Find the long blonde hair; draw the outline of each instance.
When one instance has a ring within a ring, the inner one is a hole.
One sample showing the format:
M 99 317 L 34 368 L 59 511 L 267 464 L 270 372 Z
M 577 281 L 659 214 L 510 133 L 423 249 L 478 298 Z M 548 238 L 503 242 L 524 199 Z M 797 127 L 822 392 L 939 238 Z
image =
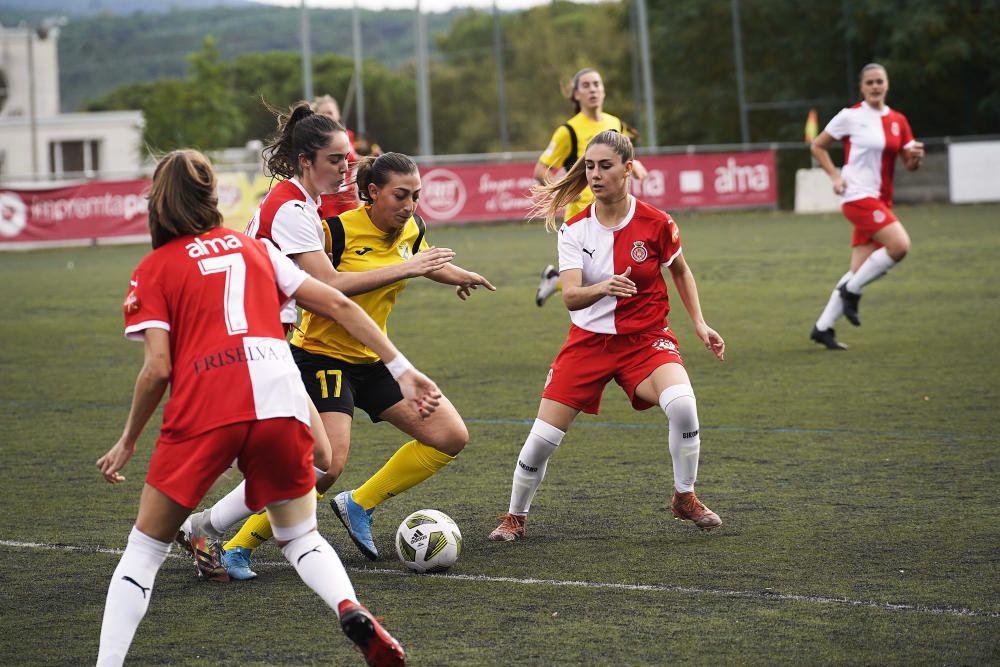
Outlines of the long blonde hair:
M 544 218 L 547 231 L 554 231 L 558 228 L 557 217 L 558 210 L 573 202 L 587 186 L 587 180 L 585 163 L 586 149 L 568 172 L 557 181 L 540 185 L 533 185 L 531 189 L 533 205 L 528 217 L 540 215 Z M 605 130 L 595 136 L 587 145 L 587 149 L 594 145 L 607 145 L 626 163 L 634 159 L 634 150 L 631 140 L 625 135 L 615 130 Z

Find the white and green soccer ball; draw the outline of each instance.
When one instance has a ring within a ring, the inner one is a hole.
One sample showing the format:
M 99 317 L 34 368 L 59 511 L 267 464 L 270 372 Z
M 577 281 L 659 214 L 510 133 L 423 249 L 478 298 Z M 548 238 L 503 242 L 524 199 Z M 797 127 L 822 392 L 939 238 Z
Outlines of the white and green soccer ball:
M 410 514 L 400 525 L 396 534 L 396 549 L 399 559 L 409 568 L 419 573 L 430 572 L 440 572 L 448 569 L 458 560 L 462 546 L 462 537 L 457 524 L 446 514 L 438 510 L 424 509 Z

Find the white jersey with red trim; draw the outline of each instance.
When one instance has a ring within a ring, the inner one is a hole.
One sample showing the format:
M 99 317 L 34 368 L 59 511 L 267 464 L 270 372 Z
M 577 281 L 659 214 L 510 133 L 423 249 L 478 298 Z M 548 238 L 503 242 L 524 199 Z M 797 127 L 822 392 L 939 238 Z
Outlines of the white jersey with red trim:
M 325 245 L 325 234 L 318 211 L 319 201 L 312 199 L 295 177 L 280 182 L 268 193 L 246 228 L 246 234 L 251 237 L 270 241 L 286 256 L 319 250 L 323 252 Z M 281 319 L 285 324 L 293 324 L 298 320 L 294 301 L 290 301 L 282 310 Z
M 892 207 L 893 179 L 896 158 L 902 150 L 910 147 L 915 141 L 906 116 L 886 106 L 880 111 L 863 102 L 854 106 L 842 109 L 826 126 L 825 131 L 837 140 L 844 140 L 845 158 L 841 174 L 847 184 L 841 202 L 848 202 L 870 197 L 879 199 Z
M 678 227 L 668 214 L 632 197 L 628 213 L 620 223 L 612 228 L 601 225 L 594 214 L 594 204 L 590 204 L 581 212 L 564 223 L 559 230 L 558 250 L 560 271 L 582 269 L 582 286 L 593 285 L 631 268 L 629 278 L 637 285 L 637 295 L 627 298 L 605 296 L 586 308 L 569 312 L 573 324 L 590 332 L 605 334 L 624 334 L 666 328 L 669 302 L 661 267 L 667 267 L 682 253 Z
M 130 287 L 123 305 L 126 338 L 142 341 L 147 329 L 157 328 L 169 331 L 171 359 L 170 396 L 164 409 L 161 438 L 166 441 L 182 441 L 227 424 L 280 417 L 293 417 L 309 425 L 308 398 L 284 335 L 278 309 L 308 276 L 270 244 L 222 227 L 203 234 L 176 238 L 147 255 L 130 278 Z

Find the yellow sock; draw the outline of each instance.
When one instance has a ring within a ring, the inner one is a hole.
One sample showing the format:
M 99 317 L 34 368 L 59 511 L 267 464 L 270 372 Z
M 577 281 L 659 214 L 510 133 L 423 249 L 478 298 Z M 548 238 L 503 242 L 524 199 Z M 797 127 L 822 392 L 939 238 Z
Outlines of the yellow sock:
M 384 501 L 409 489 L 433 475 L 455 458 L 415 440 L 411 440 L 399 448 L 383 467 L 353 492 L 353 500 L 367 510 L 372 508 Z
M 269 520 L 265 511 L 254 515 L 247 519 L 238 532 L 223 548 L 229 550 L 239 546 L 252 551 L 271 538 L 273 534 Z

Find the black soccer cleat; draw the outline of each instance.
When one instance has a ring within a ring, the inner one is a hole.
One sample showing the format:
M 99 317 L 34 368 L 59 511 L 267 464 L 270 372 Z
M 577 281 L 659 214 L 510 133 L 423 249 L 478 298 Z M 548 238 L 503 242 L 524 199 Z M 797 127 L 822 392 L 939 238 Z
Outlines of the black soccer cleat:
M 858 311 L 861 294 L 850 293 L 845 284 L 838 288 L 842 300 L 844 315 L 849 322 L 856 327 L 861 325 Z
M 815 342 L 823 345 L 829 350 L 844 350 L 849 349 L 847 345 L 836 340 L 835 335 L 835 330 L 832 328 L 820 331 L 815 325 L 810 333 L 810 339 Z

